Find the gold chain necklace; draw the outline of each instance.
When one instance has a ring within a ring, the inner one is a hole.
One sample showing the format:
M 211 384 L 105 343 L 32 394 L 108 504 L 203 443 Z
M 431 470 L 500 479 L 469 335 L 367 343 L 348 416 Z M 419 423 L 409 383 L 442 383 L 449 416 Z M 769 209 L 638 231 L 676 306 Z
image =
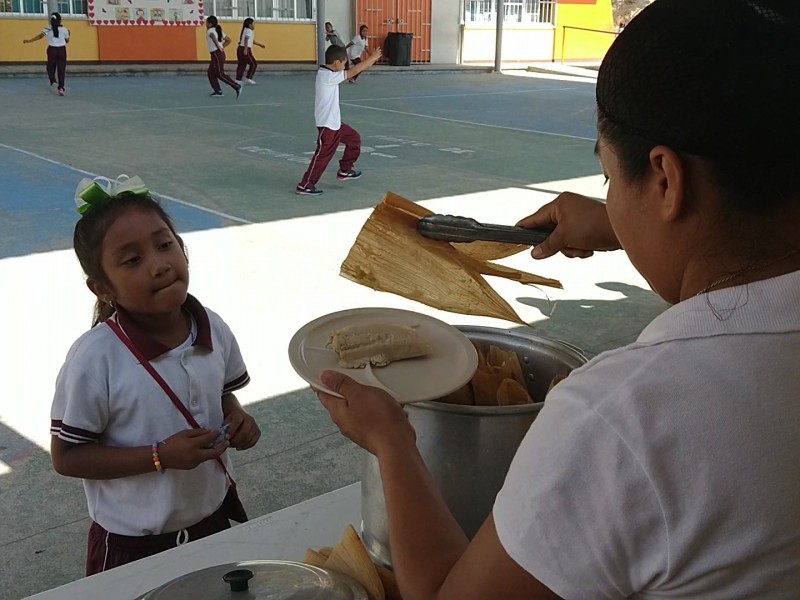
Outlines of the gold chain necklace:
M 721 285 L 752 271 L 766 268 L 775 264 L 791 256 L 799 253 L 800 249 L 794 249 L 764 264 L 749 267 L 725 276 L 716 280 L 696 293 L 695 296 L 698 296 L 707 293 Z

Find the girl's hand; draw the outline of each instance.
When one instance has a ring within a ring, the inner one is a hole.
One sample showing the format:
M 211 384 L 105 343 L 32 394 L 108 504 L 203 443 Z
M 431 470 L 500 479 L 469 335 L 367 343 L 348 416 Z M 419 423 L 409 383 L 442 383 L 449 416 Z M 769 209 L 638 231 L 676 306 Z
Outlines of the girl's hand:
M 545 241 L 535 247 L 531 254 L 534 259 L 547 258 L 560 252 L 569 257 L 588 258 L 595 251 L 619 250 L 620 245 L 610 224 L 604 203 L 576 193 L 564 192 L 551 202 L 545 205 L 533 214 L 517 222 L 518 227 L 537 228 L 557 225 Z
M 204 429 L 187 429 L 174 434 L 159 444 L 158 449 L 160 461 L 164 469 L 192 470 L 205 461 L 217 459 L 231 445 L 227 439 L 213 449 L 207 447 L 214 442 L 218 432 L 214 430 Z
M 230 423 L 230 428 L 227 438 L 231 447 L 237 450 L 243 450 L 248 449 L 254 446 L 260 438 L 261 432 L 254 418 L 242 409 L 236 409 L 227 414 L 225 419 L 225 423 Z
M 313 388 L 321 402 L 342 434 L 377 457 L 385 448 L 412 447 L 416 444 L 416 434 L 400 404 L 386 392 L 378 388 L 362 385 L 344 374 L 334 371 L 324 371 L 320 377 L 320 382 L 328 388 L 340 394 L 345 398 L 339 398 L 318 389 Z

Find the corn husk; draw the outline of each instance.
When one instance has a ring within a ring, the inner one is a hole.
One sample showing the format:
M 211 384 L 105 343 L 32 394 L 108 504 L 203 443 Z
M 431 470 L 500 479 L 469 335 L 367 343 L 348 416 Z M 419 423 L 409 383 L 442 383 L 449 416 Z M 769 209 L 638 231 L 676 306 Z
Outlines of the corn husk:
M 372 561 L 358 535 L 352 525 L 348 525 L 340 541 L 333 549 L 323 566 L 328 569 L 342 573 L 351 577 L 363 585 L 368 594 L 369 600 L 385 600 L 385 592 L 375 564 Z
M 526 324 L 506 301 L 488 284 L 483 275 L 502 277 L 525 284 L 542 285 L 561 288 L 559 281 L 538 276 L 491 262 L 517 253 L 525 249 L 526 245 L 485 242 L 451 243 L 427 238 L 418 233 L 416 226 L 419 219 L 434 213 L 417 204 L 388 191 L 383 200 L 374 210 L 363 226 L 341 267 L 340 274 L 344 277 L 373 289 L 396 294 L 441 310 L 462 314 L 494 317 L 521 324 Z

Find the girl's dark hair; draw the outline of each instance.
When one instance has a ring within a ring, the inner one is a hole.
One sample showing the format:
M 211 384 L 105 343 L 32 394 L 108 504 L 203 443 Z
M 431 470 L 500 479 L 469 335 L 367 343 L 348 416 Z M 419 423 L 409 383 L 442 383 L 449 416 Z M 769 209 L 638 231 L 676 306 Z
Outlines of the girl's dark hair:
M 73 238 L 73 246 L 81 267 L 88 278 L 110 287 L 110 282 L 102 267 L 102 252 L 106 233 L 113 223 L 125 213 L 132 210 L 150 211 L 156 214 L 167 226 L 176 238 L 185 254 L 186 250 L 181 237 L 178 234 L 171 218 L 156 199 L 149 195 L 136 195 L 129 192 L 125 192 L 100 205 L 94 207 L 79 219 L 75 226 Z M 104 321 L 114 312 L 114 308 L 98 298 L 94 308 L 92 327 Z
M 243 22 L 242 30 L 241 30 L 239 38 L 241 42 L 242 35 L 244 34 L 245 29 L 247 29 L 254 22 L 254 18 L 248 17 Z
M 361 24 L 359 28 L 359 34 L 361 34 L 361 33 L 365 28 L 368 29 L 368 26 L 365 24 Z
M 223 40 L 223 34 L 222 29 L 220 25 L 216 16 L 212 15 L 206 18 L 208 19 L 205 21 L 213 26 L 217 34 L 218 42 L 221 44 Z
M 50 21 L 51 29 L 54 37 L 59 38 L 59 27 L 61 24 L 62 19 L 60 13 L 56 12 L 51 14 Z
M 789 0 L 657 0 L 638 14 L 615 39 L 600 67 L 596 88 L 598 134 L 614 149 L 624 176 L 633 181 L 640 179 L 648 167 L 650 150 L 661 143 L 683 155 L 695 157 L 706 166 L 716 184 L 724 190 L 734 209 L 750 214 L 766 213 L 787 202 L 800 200 L 800 111 L 800 86 L 790 86 L 784 76 L 800 62 L 800 2 Z

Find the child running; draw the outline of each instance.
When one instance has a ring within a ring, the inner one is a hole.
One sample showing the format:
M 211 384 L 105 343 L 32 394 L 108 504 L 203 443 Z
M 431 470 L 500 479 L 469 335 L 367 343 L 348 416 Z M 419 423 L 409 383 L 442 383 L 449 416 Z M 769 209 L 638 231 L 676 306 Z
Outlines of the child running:
M 47 36 L 48 41 L 47 56 L 47 72 L 51 87 L 57 84 L 57 89 L 59 96 L 65 96 L 65 78 L 67 58 L 66 45 L 69 41 L 70 34 L 68 29 L 61 25 L 61 15 L 57 12 L 53 12 L 50 16 L 50 26 L 45 28 L 37 35 L 29 39 L 22 40 L 24 44 L 35 42 Z
M 361 152 L 361 138 L 357 131 L 341 121 L 339 101 L 339 84 L 372 66 L 381 56 L 381 52 L 378 48 L 363 61 L 346 71 L 347 53 L 343 46 L 332 45 L 327 48 L 325 55 L 326 64 L 320 66 L 316 76 L 315 93 L 315 120 L 318 131 L 316 149 L 308 167 L 295 191 L 298 195 L 318 195 L 324 193 L 316 185 L 341 142 L 345 147 L 345 152 L 339 163 L 337 178 L 341 180 L 358 179 L 362 172 L 352 169 Z
M 122 183 L 101 184 L 83 179 L 75 195 L 81 216 L 74 230 L 74 248 L 96 302 L 92 328 L 74 342 L 58 375 L 51 413 L 51 451 L 54 470 L 65 476 L 82 478 L 92 523 L 88 535 L 86 576 L 101 572 L 229 528 L 229 519 L 241 522 L 248 520 L 233 483 L 227 449 L 245 450 L 254 446 L 260 437 L 260 428 L 232 394 L 250 381 L 237 341 L 224 321 L 188 293 L 189 274 L 184 245 L 169 216 L 137 177 Z
M 244 20 L 239 43 L 237 49 L 237 58 L 238 62 L 237 66 L 236 79 L 237 84 L 241 85 L 243 81 L 248 84 L 255 84 L 253 77 L 258 65 L 252 51 L 254 45 L 259 47 L 265 50 L 265 45 L 255 41 L 254 35 L 254 19 L 249 17 Z M 243 78 L 246 70 L 246 77 Z
M 210 55 L 210 64 L 207 72 L 209 81 L 213 90 L 211 97 L 222 97 L 223 93 L 219 81 L 221 80 L 234 89 L 237 98 L 240 96 L 243 86 L 232 79 L 224 72 L 225 62 L 225 55 L 224 48 L 228 46 L 231 42 L 230 37 L 223 33 L 221 26 L 219 25 L 217 17 L 212 15 L 206 18 L 206 29 L 207 27 L 206 39 Z
M 346 48 L 348 52 L 349 61 L 351 65 L 358 65 L 362 60 L 362 56 L 368 46 L 368 26 L 363 23 L 360 27 L 358 35 L 354 36 L 352 40 L 347 44 Z M 349 83 L 356 83 L 358 76 L 357 75 L 349 79 Z

